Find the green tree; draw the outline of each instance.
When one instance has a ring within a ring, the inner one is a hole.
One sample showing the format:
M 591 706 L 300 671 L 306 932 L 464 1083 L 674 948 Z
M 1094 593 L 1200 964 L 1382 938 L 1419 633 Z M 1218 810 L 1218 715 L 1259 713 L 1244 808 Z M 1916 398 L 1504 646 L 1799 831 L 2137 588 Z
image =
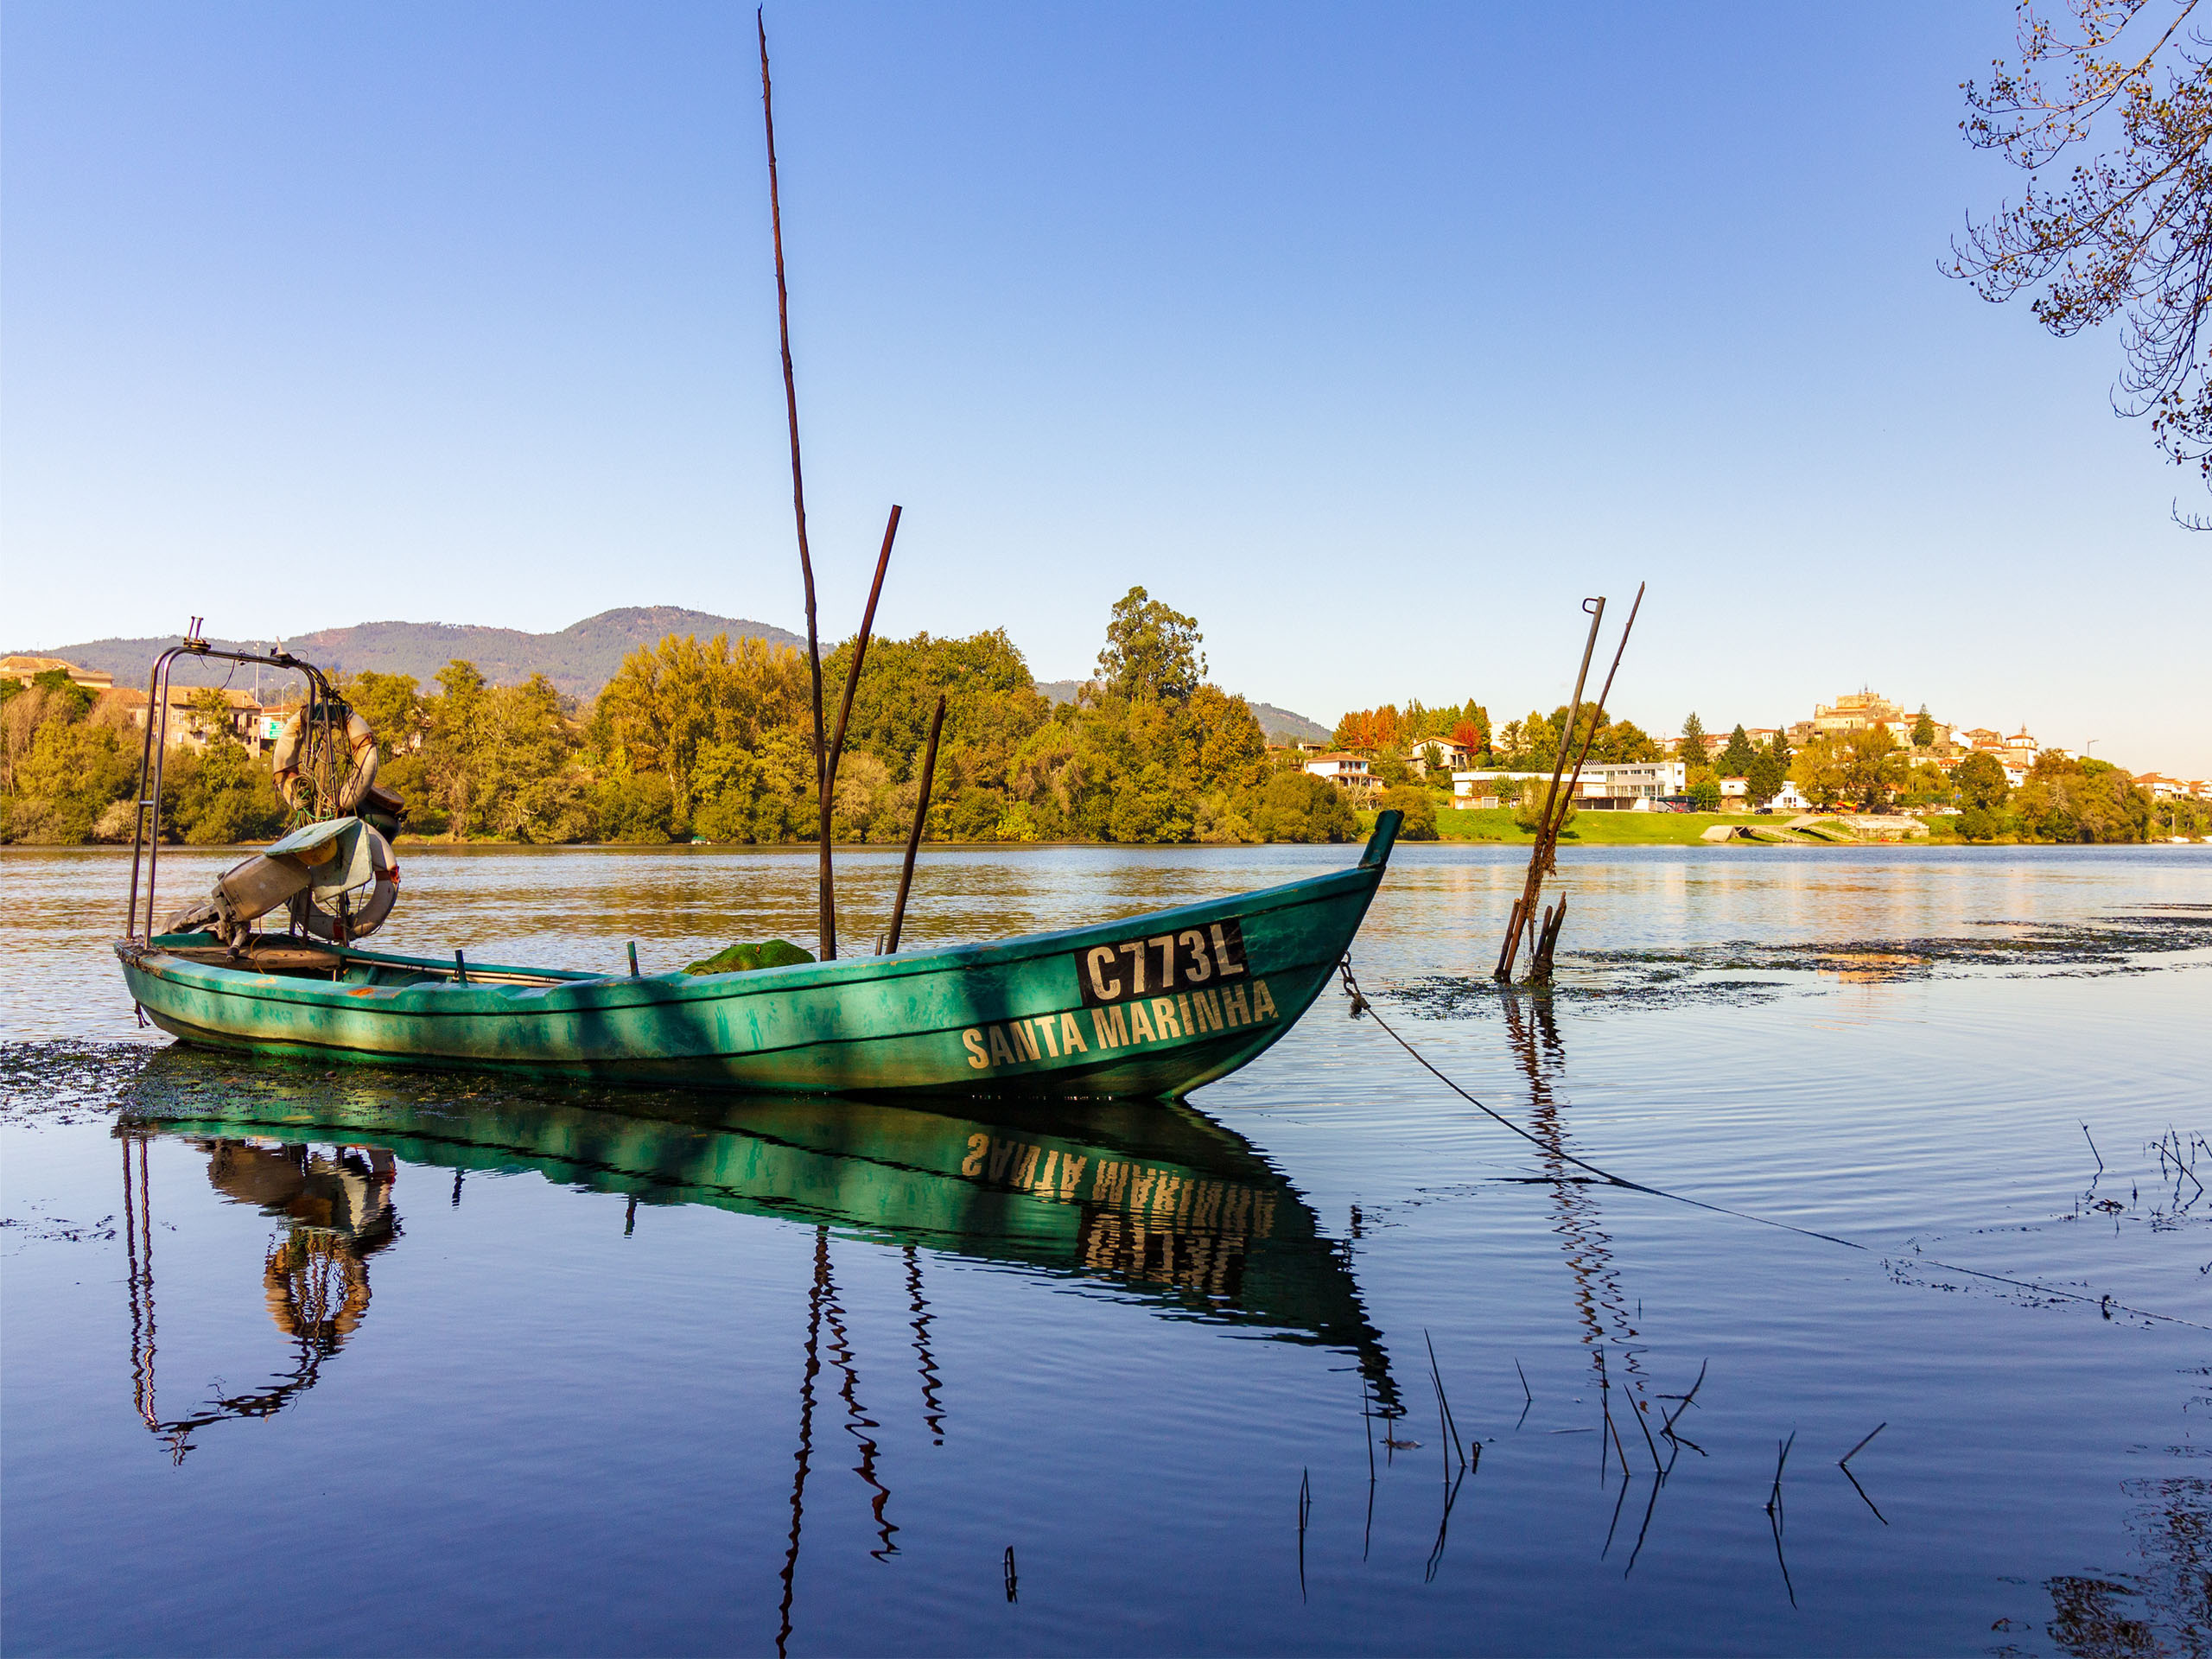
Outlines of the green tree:
M 1927 749 L 1934 745 L 1936 735 L 1936 728 L 1926 705 L 1923 703 L 1911 729 L 1911 743 L 1916 749 Z
M 1438 839 L 1435 794 L 1427 788 L 1409 785 L 1389 787 L 1384 791 L 1380 802 L 1381 809 L 1399 810 L 1403 816 L 1399 837 L 1409 841 L 1433 841 Z
M 1715 770 L 1723 777 L 1747 778 L 1757 753 L 1743 726 L 1739 721 L 1733 728 L 1727 742 L 1715 761 Z
M 1264 841 L 1281 842 L 1338 842 L 1352 839 L 1357 835 L 1357 819 L 1343 789 L 1304 772 L 1281 772 L 1270 778 L 1262 788 L 1249 822 Z
M 2065 842 L 2131 842 L 2149 839 L 2152 801 L 2150 794 L 2110 763 L 2072 761 L 2053 751 L 2043 753 L 2012 804 L 2022 824 L 2040 840 Z
M 1706 730 L 1698 714 L 1692 710 L 1681 727 L 1681 742 L 1677 751 L 1679 758 L 1693 766 L 1703 766 L 1707 762 L 1705 742 Z
M 1710 774 L 1688 787 L 1688 803 L 1694 810 L 1708 813 L 1719 811 L 1722 799 L 1719 783 Z
M 112 727 L 58 716 L 37 724 L 14 774 L 14 789 L 4 801 L 5 818 L 0 832 L 7 840 L 44 844 L 76 844 L 90 840 L 108 805 L 125 794 L 136 781 L 137 757 L 135 748 L 127 753 Z
M 269 766 L 257 760 L 238 742 L 226 734 L 215 737 L 200 753 L 182 749 L 172 756 L 164 772 L 163 815 L 172 831 L 193 845 L 227 845 L 268 839 L 281 831 L 289 811 L 275 788 Z
M 1844 739 L 1838 734 L 1818 731 L 1792 759 L 1789 775 L 1806 798 L 1821 809 L 1830 808 L 1848 797 L 1852 782 Z
M 1630 721 L 1624 720 L 1608 724 L 1592 756 L 1607 763 L 1627 764 L 1657 762 L 1664 758 L 1661 744 Z
M 474 830 L 482 801 L 486 683 L 473 663 L 454 658 L 435 677 L 441 690 L 426 705 L 429 723 L 424 748 L 424 772 L 428 794 L 446 817 L 449 837 L 459 840 Z
M 492 835 L 526 842 L 555 842 L 586 838 L 593 832 L 588 781 L 570 766 L 579 744 L 565 717 L 557 691 L 541 672 L 518 686 L 493 688 L 483 692 L 473 758 L 479 824 Z
M 1188 696 L 1204 678 L 1207 663 L 1197 649 L 1203 639 L 1194 618 L 1176 612 L 1162 602 L 1151 600 L 1143 586 L 1135 586 L 1113 607 L 1105 645 L 1098 658 L 1099 675 L 1110 692 L 1132 699 L 1179 700 Z
M 1568 797 L 1563 813 L 1556 804 L 1559 798 L 1552 793 L 1551 780 L 1548 776 L 1530 778 L 1522 785 L 1514 814 L 1515 823 L 1525 832 L 1535 834 L 1544 823 L 1546 802 L 1553 802 L 1552 815 L 1559 820 L 1560 834 L 1567 834 L 1581 810 Z M 1559 785 L 1559 796 L 1567 796 L 1567 786 L 1563 778 Z
M 214 687 L 202 687 L 193 690 L 186 698 L 185 728 L 192 736 L 204 742 L 231 734 L 232 711 L 224 691 Z
M 1846 773 L 1845 791 L 1868 810 L 1878 810 L 1908 779 L 1908 760 L 1885 725 L 1879 723 L 1846 734 L 1842 745 L 1842 757 Z
M 423 724 L 423 707 L 418 682 L 413 676 L 368 671 L 341 679 L 339 688 L 346 702 L 367 721 L 376 735 L 381 760 L 386 762 L 416 747 Z
M 1764 806 L 1780 792 L 1789 776 L 1787 763 L 1777 752 L 1777 743 L 1770 742 L 1758 747 L 1745 773 L 1749 797 L 1755 806 Z
M 2004 805 L 2011 790 L 2004 766 L 1991 754 L 1977 752 L 1961 760 L 1952 774 L 1952 783 L 1961 805 L 1992 812 Z

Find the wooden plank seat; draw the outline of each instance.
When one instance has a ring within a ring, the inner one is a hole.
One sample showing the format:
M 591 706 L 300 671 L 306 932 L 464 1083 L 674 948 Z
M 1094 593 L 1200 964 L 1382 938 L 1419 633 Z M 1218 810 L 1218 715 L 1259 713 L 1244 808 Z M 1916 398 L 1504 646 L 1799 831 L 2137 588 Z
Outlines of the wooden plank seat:
M 183 959 L 210 965 L 247 969 L 262 973 L 334 976 L 342 969 L 344 959 L 336 952 L 317 946 L 288 939 L 282 942 L 251 941 L 236 955 L 222 945 L 167 947 L 168 953 Z

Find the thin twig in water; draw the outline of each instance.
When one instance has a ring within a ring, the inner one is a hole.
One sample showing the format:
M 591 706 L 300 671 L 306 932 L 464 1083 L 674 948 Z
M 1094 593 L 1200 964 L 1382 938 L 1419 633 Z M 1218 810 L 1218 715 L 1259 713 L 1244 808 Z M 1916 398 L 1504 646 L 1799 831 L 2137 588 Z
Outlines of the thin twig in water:
M 1424 1338 L 1431 1360 L 1433 1381 L 1438 1394 L 1443 1425 L 1457 1452 L 1460 1466 L 1465 1468 L 1468 1463 L 1463 1443 L 1456 1432 L 1456 1421 L 1451 1414 L 1433 1343 L 1427 1332 L 1424 1328 Z
M 2081 1125 L 2086 1140 L 2089 1145 L 2098 1166 L 2098 1173 L 2100 1176 L 2105 1172 L 2105 1166 L 2085 1122 Z
M 1311 1505 L 1310 1485 L 1310 1469 L 1302 1468 L 1300 1486 L 1298 1502 L 1298 1567 L 1302 1601 L 1306 1600 L 1306 1592 L 1305 1565 L 1305 1541 Z
M 1633 1481 L 1624 1466 L 1623 1484 L 1618 1496 L 1604 1547 L 1601 1550 L 1601 1560 L 1607 1556 L 1618 1527 L 1618 1519 L 1624 1505 L 1625 1496 Z
M 1847 1479 L 1879 1522 L 1886 1527 L 1889 1523 L 1846 1465 L 1839 1465 Z
M 1680 1402 L 1674 1412 L 1667 1416 L 1663 1422 L 1662 1433 L 1672 1436 L 1673 1425 L 1693 1403 L 1706 1376 L 1708 1361 L 1701 1361 L 1700 1371 L 1692 1389 L 1686 1395 L 1677 1397 Z
M 1778 1516 L 1781 1501 L 1781 1481 L 1788 1452 L 1794 1442 L 1795 1433 L 1794 1429 L 1786 1441 L 1780 1441 L 1777 1469 L 1774 1476 L 1772 1488 L 1766 1509 L 1770 1516 Z
M 1460 1484 L 1465 1478 L 1466 1471 L 1463 1466 L 1457 1478 L 1450 1482 L 1446 1487 L 1438 1536 L 1425 1569 L 1424 1582 L 1433 1582 L 1441 1561 L 1447 1537 L 1449 1520 Z
M 1653 1458 L 1656 1470 L 1663 1473 L 1663 1465 L 1645 1419 L 1645 1408 L 1643 1402 L 1635 1398 L 1632 1392 L 1630 1395 L 1630 1403 Z
M 1782 1529 L 1778 1514 L 1770 1509 L 1769 1516 L 1777 1556 L 1777 1560 L 1793 1609 L 1796 1607 L 1793 1584 L 1789 1574 L 1783 1548 Z
M 1637 1539 L 1624 1575 L 1624 1579 L 1631 1574 L 1644 1542 L 1654 1512 L 1662 1482 L 1656 1479 Z
M 1839 1460 L 1839 1466 L 1847 1466 L 1849 1461 L 1886 1427 L 1885 1421 L 1866 1436 Z

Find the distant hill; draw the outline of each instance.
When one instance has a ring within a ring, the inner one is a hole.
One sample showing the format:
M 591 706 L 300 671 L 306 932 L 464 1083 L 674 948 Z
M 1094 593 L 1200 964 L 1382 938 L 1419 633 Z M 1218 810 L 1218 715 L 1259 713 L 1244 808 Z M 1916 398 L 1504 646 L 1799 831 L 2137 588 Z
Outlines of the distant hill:
M 704 640 L 719 632 L 803 648 L 804 638 L 771 625 L 671 607 L 610 609 L 552 634 L 440 623 L 374 622 L 296 636 L 283 642 L 286 650 L 330 671 L 367 671 L 411 674 L 427 688 L 438 671 L 455 657 L 470 660 L 495 684 L 517 683 L 540 671 L 562 692 L 582 699 L 593 696 L 613 677 L 624 656 L 639 645 L 652 645 L 668 634 L 694 634 Z M 177 640 L 170 639 L 113 639 L 40 649 L 35 652 L 111 673 L 119 685 L 143 687 L 156 656 Z M 173 672 L 178 684 L 220 684 L 233 668 L 229 663 L 180 658 Z M 267 642 L 213 641 L 220 649 L 266 649 Z M 251 682 L 251 670 L 241 669 L 245 682 Z
M 1298 714 L 1271 704 L 1246 700 L 1269 740 L 1283 744 L 1300 739 L 1313 741 L 1329 741 L 1332 735 L 1331 729 Z M 1037 682 L 1037 690 L 1056 703 L 1071 702 L 1085 681 Z

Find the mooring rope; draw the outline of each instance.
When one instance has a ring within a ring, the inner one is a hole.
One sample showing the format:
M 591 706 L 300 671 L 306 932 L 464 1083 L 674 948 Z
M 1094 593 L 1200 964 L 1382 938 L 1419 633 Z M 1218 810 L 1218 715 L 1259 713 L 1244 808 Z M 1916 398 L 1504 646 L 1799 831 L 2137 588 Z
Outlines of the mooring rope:
M 1497 1123 L 1534 1145 L 1548 1155 L 1566 1160 L 1609 1185 L 1870 1254 L 1872 1248 L 1859 1242 L 1696 1198 L 1621 1177 L 1557 1147 L 1489 1107 L 1436 1066 L 1378 1014 L 1359 988 L 1346 952 L 1338 963 L 1342 988 L 1351 1001 L 1352 1018 L 1368 1017 L 1431 1075 Z M 2212 1325 L 2124 1305 L 2107 1296 L 2094 1296 L 1916 1255 L 1915 1260 L 1929 1267 L 2010 1286 L 2053 1298 L 2070 1300 L 2151 1319 L 2212 1331 Z

